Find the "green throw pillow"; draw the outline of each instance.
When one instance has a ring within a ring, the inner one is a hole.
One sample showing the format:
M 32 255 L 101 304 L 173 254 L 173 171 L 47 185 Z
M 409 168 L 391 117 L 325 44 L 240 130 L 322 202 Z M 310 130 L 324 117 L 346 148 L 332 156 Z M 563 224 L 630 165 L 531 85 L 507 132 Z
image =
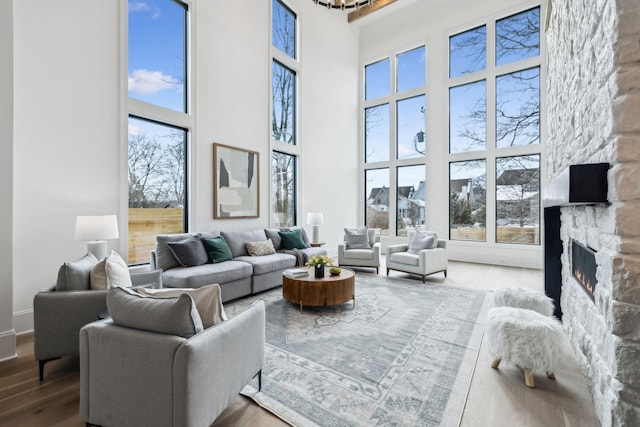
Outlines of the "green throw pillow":
M 201 240 L 209 257 L 211 263 L 218 263 L 229 260 L 232 260 L 233 257 L 230 249 L 224 237 L 220 236 L 215 238 L 202 238 Z
M 301 234 L 300 229 L 295 229 L 288 231 L 278 231 L 279 236 L 280 234 L 282 247 L 287 250 L 296 249 L 302 249 L 307 248 L 302 238 Z

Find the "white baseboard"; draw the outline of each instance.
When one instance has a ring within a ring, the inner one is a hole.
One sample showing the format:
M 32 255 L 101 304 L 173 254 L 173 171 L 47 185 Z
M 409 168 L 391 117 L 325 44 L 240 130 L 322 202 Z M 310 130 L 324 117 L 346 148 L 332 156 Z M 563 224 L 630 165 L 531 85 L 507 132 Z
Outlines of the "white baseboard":
M 15 330 L 12 330 L 0 333 L 0 362 L 12 359 L 17 357 L 16 348 L 16 334 Z
M 13 323 L 14 329 L 16 334 L 21 334 L 33 331 L 33 309 L 29 309 L 27 310 L 23 310 L 18 312 L 14 312 L 13 317 Z

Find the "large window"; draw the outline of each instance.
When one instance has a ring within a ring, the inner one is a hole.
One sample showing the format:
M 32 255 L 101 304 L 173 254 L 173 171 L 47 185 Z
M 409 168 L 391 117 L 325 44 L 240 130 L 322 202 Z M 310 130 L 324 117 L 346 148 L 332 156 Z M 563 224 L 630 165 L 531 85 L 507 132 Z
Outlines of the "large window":
M 128 1 L 128 114 L 128 264 L 139 264 L 149 262 L 149 251 L 155 247 L 156 234 L 184 232 L 187 228 L 187 206 L 188 198 L 187 175 L 187 151 L 192 119 L 189 114 L 188 79 L 188 5 L 178 0 L 148 0 L 144 2 Z
M 271 91 L 272 95 L 270 133 L 272 160 L 271 217 L 270 221 L 272 226 L 292 226 L 297 224 L 297 165 L 300 154 L 297 127 L 298 108 L 297 103 L 297 83 L 300 67 L 300 63 L 298 59 L 297 26 L 297 17 L 293 10 L 282 1 L 278 0 L 272 0 L 272 18 L 271 22 L 272 44 Z
M 498 243 L 525 244 L 539 244 L 540 224 L 540 45 L 539 6 L 451 36 L 449 40 L 449 209 L 450 239 L 455 240 L 494 241 Z M 486 45 L 494 42 L 495 58 L 488 58 Z
M 365 225 L 379 230 L 382 235 L 406 235 L 409 229 L 425 227 L 426 217 L 425 213 L 426 191 L 425 187 L 427 141 L 426 126 L 426 50 L 424 45 L 410 50 L 396 53 L 393 60 L 386 58 L 364 65 L 364 94 L 362 102 L 363 122 L 363 172 L 365 184 Z

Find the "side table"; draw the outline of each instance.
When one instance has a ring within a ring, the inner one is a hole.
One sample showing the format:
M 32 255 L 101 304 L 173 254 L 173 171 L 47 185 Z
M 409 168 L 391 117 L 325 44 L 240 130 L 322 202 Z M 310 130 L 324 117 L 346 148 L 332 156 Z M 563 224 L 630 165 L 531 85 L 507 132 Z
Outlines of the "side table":
M 310 242 L 310 246 L 313 247 L 320 247 L 324 245 L 326 243 L 324 242 Z

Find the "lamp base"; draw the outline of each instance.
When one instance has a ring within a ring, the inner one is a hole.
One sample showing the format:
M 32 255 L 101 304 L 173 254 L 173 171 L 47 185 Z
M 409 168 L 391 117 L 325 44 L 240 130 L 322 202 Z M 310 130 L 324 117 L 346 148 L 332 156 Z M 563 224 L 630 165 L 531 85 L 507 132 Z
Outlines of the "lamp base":
M 88 252 L 93 254 L 98 260 L 101 260 L 107 256 L 107 252 L 108 250 L 106 241 L 102 240 L 103 241 L 88 241 L 87 246 Z
M 319 225 L 312 225 L 312 243 L 316 243 L 320 242 L 319 235 Z

